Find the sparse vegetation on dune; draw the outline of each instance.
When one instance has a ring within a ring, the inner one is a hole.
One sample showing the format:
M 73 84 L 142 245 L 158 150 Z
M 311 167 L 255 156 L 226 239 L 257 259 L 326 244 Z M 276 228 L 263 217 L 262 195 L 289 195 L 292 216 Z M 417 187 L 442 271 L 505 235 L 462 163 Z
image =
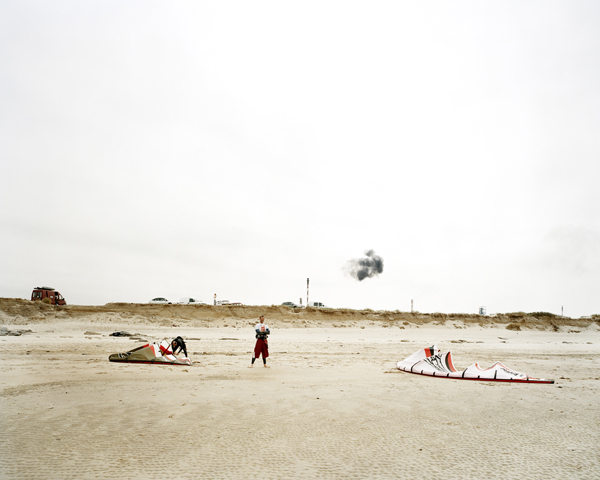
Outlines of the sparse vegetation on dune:
M 124 319 L 135 319 L 140 322 L 159 323 L 180 322 L 189 324 L 210 326 L 213 321 L 228 319 L 232 325 L 240 325 L 253 322 L 261 315 L 265 315 L 270 324 L 292 327 L 319 326 L 334 326 L 347 327 L 359 325 L 376 325 L 388 327 L 404 327 L 431 324 L 442 325 L 447 322 L 486 327 L 501 326 L 511 330 L 538 329 L 558 331 L 562 326 L 572 326 L 584 328 L 592 324 L 600 324 L 600 315 L 577 319 L 563 317 L 547 312 L 516 312 L 486 316 L 476 314 L 454 313 L 432 313 L 389 311 L 377 311 L 369 309 L 355 310 L 344 308 L 291 308 L 279 305 L 261 306 L 239 305 L 216 306 L 210 305 L 172 305 L 128 303 L 109 303 L 103 306 L 70 305 L 57 306 L 21 299 L 0 298 L 0 323 L 51 322 L 66 318 L 82 321 L 102 315 Z

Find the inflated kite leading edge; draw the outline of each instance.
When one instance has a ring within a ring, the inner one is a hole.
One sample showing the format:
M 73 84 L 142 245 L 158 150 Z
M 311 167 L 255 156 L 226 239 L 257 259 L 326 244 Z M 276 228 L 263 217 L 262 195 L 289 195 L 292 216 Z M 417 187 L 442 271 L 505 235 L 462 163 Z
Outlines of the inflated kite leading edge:
M 505 366 L 501 363 L 497 362 L 487 369 L 481 369 L 477 363 L 474 364 L 461 371 L 455 369 L 452 359 L 451 352 L 442 353 L 434 344 L 434 346 L 422 349 L 406 358 L 406 359 L 397 363 L 397 368 L 404 372 L 438 377 L 465 380 L 504 382 L 548 384 L 553 384 L 554 380 L 539 379 L 520 372 L 515 371 Z
M 193 364 L 190 359 L 186 357 L 178 358 L 173 354 L 169 342 L 164 340 L 159 344 L 147 344 L 125 353 L 116 353 L 109 356 L 109 361 L 113 362 L 136 363 L 163 365 L 185 365 L 189 366 Z

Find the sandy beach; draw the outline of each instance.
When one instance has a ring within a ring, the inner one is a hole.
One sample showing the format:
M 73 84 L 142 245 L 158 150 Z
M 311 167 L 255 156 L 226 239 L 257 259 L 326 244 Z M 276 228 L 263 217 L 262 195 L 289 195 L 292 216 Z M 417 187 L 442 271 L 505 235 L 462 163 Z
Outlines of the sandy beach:
M 567 321 L 553 327 L 525 320 L 521 328 L 474 318 L 445 317 L 426 322 L 387 318 L 386 314 L 371 312 L 360 318 L 347 312 L 326 320 L 323 312 L 287 313 L 274 307 L 220 310 L 213 306 L 189 315 L 179 308 L 163 309 L 141 306 L 135 308 L 31 306 L 31 302 L 1 299 L 0 322 L 6 332 L 19 333 L 0 337 L 1 393 L 0 479 L 106 479 L 110 478 L 179 479 L 412 479 L 426 476 L 453 479 L 598 479 L 600 468 L 600 329 L 595 321 Z M 394 365 L 415 351 L 432 344 L 452 353 L 458 369 L 476 362 L 486 368 L 496 361 L 535 377 L 553 379 L 554 385 L 505 384 L 437 379 L 399 372 Z M 181 335 L 186 340 L 192 367 L 159 366 L 110 363 L 107 356 L 150 342 Z M 249 368 L 254 339 L 253 326 L 261 309 L 271 330 L 269 369 L 258 362 Z M 131 337 L 110 337 L 114 331 L 130 331 Z

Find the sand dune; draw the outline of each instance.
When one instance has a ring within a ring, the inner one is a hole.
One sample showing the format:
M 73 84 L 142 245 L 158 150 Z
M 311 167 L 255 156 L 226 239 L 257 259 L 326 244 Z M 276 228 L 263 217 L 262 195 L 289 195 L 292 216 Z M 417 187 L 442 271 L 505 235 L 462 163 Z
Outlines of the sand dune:
M 530 313 L 518 312 L 493 315 L 431 313 L 338 309 L 297 308 L 293 309 L 281 306 L 223 306 L 201 305 L 167 305 L 124 303 L 109 303 L 103 306 L 88 306 L 76 305 L 54 306 L 22 299 L 0 298 L 0 320 L 6 323 L 18 322 L 22 320 L 40 322 L 60 320 L 84 320 L 89 321 L 122 320 L 130 323 L 151 321 L 165 326 L 175 321 L 191 326 L 207 326 L 228 325 L 239 326 L 254 322 L 261 314 L 270 318 L 272 323 L 278 327 L 331 326 L 347 327 L 373 325 L 385 327 L 433 324 L 437 325 L 455 322 L 468 325 L 509 327 L 509 329 L 548 329 L 556 331 L 566 327 L 588 328 L 592 325 L 600 325 L 600 315 L 577 319 L 562 317 L 545 312 Z

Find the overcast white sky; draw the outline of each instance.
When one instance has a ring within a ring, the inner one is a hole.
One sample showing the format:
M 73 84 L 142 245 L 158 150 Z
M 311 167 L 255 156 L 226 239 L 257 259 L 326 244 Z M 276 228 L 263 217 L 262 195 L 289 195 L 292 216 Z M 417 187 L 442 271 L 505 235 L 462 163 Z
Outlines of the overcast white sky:
M 592 1 L 413 2 L 147 1 L 5 1 L 0 2 L 0 275 L 0 296 L 30 298 L 33 286 L 53 285 L 72 303 L 145 302 L 159 295 L 175 301 L 188 294 L 212 303 L 213 297 L 262 306 L 306 299 L 306 278 L 310 277 L 310 299 L 335 307 L 410 310 L 411 298 L 417 311 L 476 313 L 484 305 L 488 312 L 546 311 L 576 317 L 600 313 L 600 3 Z M 383 274 L 359 282 L 344 272 L 346 264 L 371 249 L 384 260 Z

